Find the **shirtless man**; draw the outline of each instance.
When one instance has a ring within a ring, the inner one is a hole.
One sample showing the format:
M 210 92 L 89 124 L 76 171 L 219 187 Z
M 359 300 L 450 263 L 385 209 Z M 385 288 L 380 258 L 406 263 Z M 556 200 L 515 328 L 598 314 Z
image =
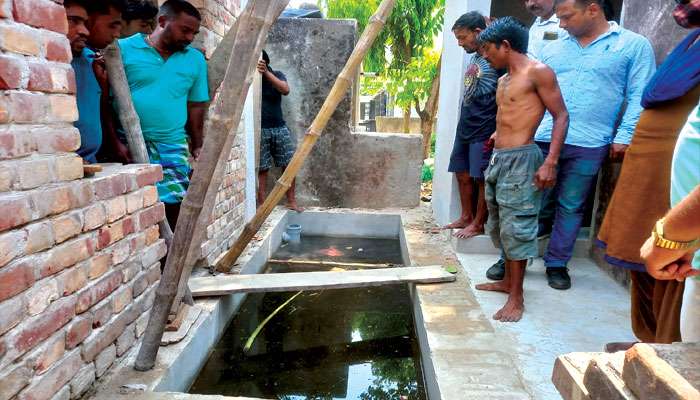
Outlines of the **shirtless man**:
M 496 131 L 492 137 L 495 141 L 495 149 L 488 168 L 485 173 L 486 199 L 489 215 L 486 229 L 497 247 L 502 249 L 506 257 L 506 270 L 504 279 L 500 282 L 476 285 L 477 289 L 509 293 L 507 303 L 492 317 L 503 322 L 516 322 L 520 320 L 524 311 L 523 282 L 527 260 L 538 255 L 537 237 L 538 215 L 543 190 L 554 186 L 559 155 L 568 127 L 568 114 L 554 73 L 548 66 L 527 57 L 528 29 L 512 17 L 505 17 L 494 22 L 479 35 L 484 58 L 496 69 L 507 68 L 508 73 L 499 79 L 496 99 L 498 106 Z M 547 158 L 543 160 L 542 152 L 533 140 L 535 132 L 546 110 L 550 112 L 554 121 L 551 147 Z

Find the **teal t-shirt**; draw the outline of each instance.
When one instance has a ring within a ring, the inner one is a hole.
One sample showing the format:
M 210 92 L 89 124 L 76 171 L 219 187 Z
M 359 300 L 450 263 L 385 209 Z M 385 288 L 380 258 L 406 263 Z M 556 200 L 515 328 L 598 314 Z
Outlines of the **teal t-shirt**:
M 677 141 L 672 164 L 671 187 L 671 203 L 672 207 L 676 205 L 700 184 L 700 103 L 691 113 L 686 124 L 682 130 Z M 693 268 L 700 269 L 700 251 L 696 253 L 692 262 Z
M 187 102 L 208 102 L 207 64 L 202 53 L 190 46 L 173 54 L 166 60 L 146 42 L 144 34 L 136 34 L 118 41 L 121 52 L 126 75 L 130 88 L 135 109 L 139 117 L 144 138 L 147 141 L 170 143 L 179 142 L 186 137 L 185 125 L 187 120 Z

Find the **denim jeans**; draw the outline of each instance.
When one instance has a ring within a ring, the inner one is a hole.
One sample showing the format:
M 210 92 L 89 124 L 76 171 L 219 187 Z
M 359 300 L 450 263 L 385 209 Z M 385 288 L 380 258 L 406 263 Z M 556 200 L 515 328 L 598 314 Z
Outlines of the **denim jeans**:
M 551 268 L 565 268 L 572 256 L 573 250 L 581 225 L 588 195 L 596 180 L 599 170 L 609 151 L 609 146 L 594 148 L 588 148 L 571 145 L 563 145 L 559 160 L 556 186 L 549 193 L 545 193 L 545 198 L 549 197 L 552 201 L 542 201 L 543 207 L 547 207 L 547 203 L 554 203 L 554 222 L 549 243 L 544 256 L 545 266 Z M 549 152 L 549 143 L 537 142 L 546 157 Z

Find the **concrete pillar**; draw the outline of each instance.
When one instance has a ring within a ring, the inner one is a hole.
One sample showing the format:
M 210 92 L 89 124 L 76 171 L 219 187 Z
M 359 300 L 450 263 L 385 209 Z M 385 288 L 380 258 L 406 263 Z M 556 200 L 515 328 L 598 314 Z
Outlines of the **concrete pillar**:
M 453 174 L 447 172 L 449 161 L 459 117 L 460 102 L 463 85 L 463 76 L 466 63 L 470 56 L 465 53 L 463 49 L 458 46 L 451 29 L 455 21 L 463 14 L 469 11 L 476 10 L 481 12 L 485 15 L 489 15 L 491 8 L 491 0 L 446 0 L 445 21 L 443 32 L 443 60 L 441 70 L 441 88 L 439 102 L 439 112 L 436 130 L 436 140 L 435 171 L 433 185 L 432 209 L 434 217 L 439 224 L 446 224 L 457 218 L 461 211 L 455 178 Z

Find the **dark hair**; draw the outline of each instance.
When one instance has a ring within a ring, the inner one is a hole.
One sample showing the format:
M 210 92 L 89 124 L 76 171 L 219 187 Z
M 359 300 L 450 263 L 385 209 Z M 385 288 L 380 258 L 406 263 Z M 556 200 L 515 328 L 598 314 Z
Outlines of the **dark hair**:
M 201 15 L 197 9 L 193 5 L 188 2 L 184 0 L 167 0 L 160 8 L 158 16 L 164 16 L 168 18 L 176 18 L 179 14 L 184 13 L 193 17 L 201 21 Z
M 159 12 L 158 8 L 154 2 L 150 0 L 127 0 L 126 8 L 122 14 L 122 18 L 126 21 L 141 20 L 153 20 Z
M 471 11 L 459 17 L 454 24 L 452 28 L 453 31 L 459 29 L 466 28 L 473 31 L 477 29 L 482 29 L 482 30 L 486 28 L 486 20 L 482 14 L 477 11 Z
M 93 0 L 85 2 L 88 14 L 99 14 L 104 15 L 110 13 L 110 9 L 112 8 L 122 13 L 126 10 L 126 5 L 125 0 Z
M 265 61 L 269 66 L 270 62 L 270 59 L 268 53 L 264 50 L 262 50 L 262 57 L 263 61 Z
M 607 20 L 613 20 L 615 15 L 614 8 L 610 0 L 574 0 L 576 4 L 580 7 L 586 7 L 591 4 L 595 3 L 599 5 L 603 11 Z M 560 4 L 569 0 L 554 0 L 555 7 Z
M 526 54 L 528 45 L 529 33 L 528 29 L 523 23 L 512 17 L 509 16 L 497 19 L 490 24 L 485 30 L 481 32 L 478 39 L 482 43 L 494 43 L 498 49 L 505 39 L 510 43 L 511 48 L 519 53 Z
M 63 5 L 65 7 L 76 6 L 84 8 L 86 11 L 88 10 L 90 1 L 88 0 L 64 0 Z

